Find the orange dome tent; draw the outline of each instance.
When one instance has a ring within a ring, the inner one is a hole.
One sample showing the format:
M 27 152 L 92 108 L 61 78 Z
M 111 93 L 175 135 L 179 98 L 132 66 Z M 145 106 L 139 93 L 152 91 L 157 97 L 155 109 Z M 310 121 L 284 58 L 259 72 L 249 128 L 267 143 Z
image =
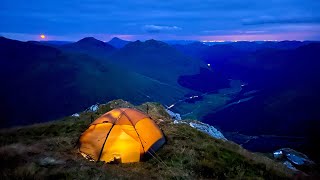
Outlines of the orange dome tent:
M 104 114 L 93 122 L 90 126 L 81 136 L 79 140 L 80 145 L 79 149 L 82 155 L 89 159 L 96 161 L 101 161 L 110 162 L 114 161 L 123 163 L 138 162 L 144 154 L 152 153 L 161 147 L 166 142 L 162 132 L 152 119 L 143 113 L 137 110 L 128 108 L 121 108 L 112 110 Z

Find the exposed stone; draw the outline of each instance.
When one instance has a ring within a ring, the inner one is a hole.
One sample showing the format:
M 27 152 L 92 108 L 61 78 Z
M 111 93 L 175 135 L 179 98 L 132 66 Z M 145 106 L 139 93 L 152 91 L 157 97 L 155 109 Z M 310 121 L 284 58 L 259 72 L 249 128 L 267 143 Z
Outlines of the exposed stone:
M 285 161 L 283 164 L 288 168 L 294 171 L 300 171 L 294 167 L 289 161 Z
M 167 113 L 170 115 L 173 120 L 182 120 L 182 119 L 179 113 L 175 113 L 170 110 L 166 109 Z
M 315 163 L 311 160 L 304 154 L 289 148 L 283 148 L 276 151 L 274 151 L 273 155 L 275 159 L 282 161 L 288 168 L 297 171 L 301 171 L 301 170 L 305 172 L 313 169 L 315 165 Z
M 193 120 L 194 121 L 188 120 L 176 120 L 175 119 L 174 124 L 186 124 L 194 128 L 211 136 L 212 137 L 217 138 L 215 139 L 227 140 L 221 132 L 214 127 L 208 124 Z
M 42 166 L 49 166 L 58 165 L 65 164 L 65 161 L 61 160 L 58 160 L 51 157 L 44 157 L 46 158 L 42 158 L 39 160 L 39 164 Z
M 193 122 L 191 122 L 189 123 L 191 127 L 195 128 L 205 133 L 209 134 L 209 135 L 218 139 L 221 139 L 226 140 L 226 139 L 223 134 L 214 127 L 208 124 L 197 121 Z
M 77 113 L 70 115 L 73 117 L 77 117 L 81 116 Z
M 275 150 L 273 154 L 274 158 L 279 159 L 283 157 L 283 153 L 282 150 L 277 150 L 276 152 Z
M 92 105 L 88 108 L 85 110 L 88 112 L 94 112 L 98 111 L 99 108 L 99 104 L 98 103 L 93 105 Z

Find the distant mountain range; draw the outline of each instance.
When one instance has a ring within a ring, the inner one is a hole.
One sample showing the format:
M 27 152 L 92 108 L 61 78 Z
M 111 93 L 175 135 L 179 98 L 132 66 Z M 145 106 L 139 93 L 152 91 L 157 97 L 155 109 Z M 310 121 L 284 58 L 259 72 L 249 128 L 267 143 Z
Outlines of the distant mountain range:
M 54 119 L 82 110 L 92 104 L 99 102 L 104 102 L 112 99 L 123 98 L 132 102 L 141 103 L 150 100 L 165 103 L 169 103 L 176 100 L 188 92 L 182 88 L 177 88 L 158 81 L 149 76 L 147 77 L 119 66 L 111 64 L 107 62 L 101 63 L 101 61 L 82 53 L 83 47 L 94 48 L 100 50 L 103 48 L 112 50 L 113 49 L 91 38 L 87 38 L 67 46 L 67 48 L 76 49 L 81 53 L 71 53 L 55 48 L 30 42 L 23 42 L 7 39 L 2 37 L 0 40 L 0 78 L 2 86 L 0 94 L 2 119 L 6 119 L 1 126 L 8 126 L 35 123 L 36 122 Z
M 185 55 L 169 45 L 163 42 L 154 40 L 148 40 L 144 42 L 138 41 L 132 42 L 124 41 L 118 38 L 114 38 L 109 42 L 121 42 L 124 47 L 117 49 L 109 44 L 93 38 L 84 38 L 77 42 L 60 46 L 59 49 L 65 52 L 78 53 L 83 53 L 96 58 L 101 61 L 118 65 L 127 70 L 132 71 L 157 80 L 162 83 L 177 86 L 177 88 L 183 88 L 176 82 L 181 75 L 190 75 L 198 73 L 200 69 L 206 67 L 203 62 Z M 164 69 L 168 70 L 164 74 Z
M 202 42 L 196 42 L 184 45 L 178 44 L 173 45 L 176 49 L 185 54 L 197 58 L 201 59 L 209 63 L 216 63 L 216 61 L 223 61 L 235 58 L 241 57 L 250 53 L 260 50 L 272 49 L 279 50 L 285 50 L 294 49 L 307 44 L 315 43 L 311 41 L 291 41 L 269 42 L 256 42 L 240 41 L 238 42 L 228 42 L 213 45 L 209 46 Z

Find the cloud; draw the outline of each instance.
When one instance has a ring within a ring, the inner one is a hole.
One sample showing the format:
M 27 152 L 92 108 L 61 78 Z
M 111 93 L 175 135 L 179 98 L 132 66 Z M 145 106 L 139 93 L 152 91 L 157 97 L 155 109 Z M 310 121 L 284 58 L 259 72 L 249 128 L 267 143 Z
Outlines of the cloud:
M 175 31 L 181 30 L 182 28 L 175 26 L 167 26 L 151 25 L 146 25 L 144 26 L 143 27 L 143 28 L 146 32 L 151 33 L 158 33 L 162 32 Z
M 280 17 L 282 18 L 276 17 L 267 16 L 263 16 L 258 18 L 252 19 L 243 19 L 242 22 L 243 25 L 255 25 L 272 24 L 316 24 L 320 23 L 320 17 Z
M 264 30 L 206 30 L 201 32 L 205 33 L 203 34 L 221 35 L 232 35 L 249 34 L 263 34 L 267 32 Z

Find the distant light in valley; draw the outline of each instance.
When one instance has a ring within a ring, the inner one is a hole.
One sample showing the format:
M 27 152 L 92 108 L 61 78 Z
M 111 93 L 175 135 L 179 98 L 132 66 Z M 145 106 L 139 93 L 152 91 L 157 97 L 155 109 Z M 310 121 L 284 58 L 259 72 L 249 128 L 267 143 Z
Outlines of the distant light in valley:
M 271 41 L 271 42 L 274 41 L 276 42 L 280 40 L 262 40 L 264 41 L 268 41 L 266 42 Z
M 201 42 L 227 42 L 224 40 L 204 40 Z

